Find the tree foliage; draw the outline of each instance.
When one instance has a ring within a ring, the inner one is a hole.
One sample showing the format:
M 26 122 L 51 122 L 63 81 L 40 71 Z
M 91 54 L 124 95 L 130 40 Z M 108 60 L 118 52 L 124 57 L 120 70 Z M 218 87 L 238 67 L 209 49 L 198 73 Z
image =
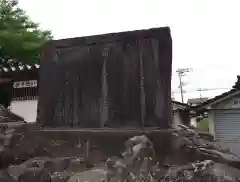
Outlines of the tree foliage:
M 238 75 L 237 78 L 237 80 L 232 88 L 236 89 L 240 89 L 240 75 Z
M 16 0 L 0 0 L 0 52 L 1 64 L 6 64 L 10 63 L 3 60 L 14 59 L 19 61 L 17 62 L 28 63 L 33 63 L 38 61 L 40 53 L 41 47 L 48 40 L 52 39 L 51 32 L 47 30 L 42 30 L 39 28 L 39 24 L 35 23 L 27 16 L 25 11 L 20 8 Z

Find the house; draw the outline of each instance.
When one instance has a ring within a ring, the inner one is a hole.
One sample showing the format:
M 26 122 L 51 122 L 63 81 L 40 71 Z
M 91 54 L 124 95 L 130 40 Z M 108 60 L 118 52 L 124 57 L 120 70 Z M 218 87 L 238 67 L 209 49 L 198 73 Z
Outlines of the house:
M 204 102 L 198 106 L 195 107 L 196 112 L 200 115 L 203 115 L 204 112 L 208 112 L 209 128 L 210 133 L 213 134 L 214 138 L 218 141 L 223 145 L 230 148 L 231 151 L 238 155 L 240 155 L 240 89 L 233 89 L 229 91 L 215 97 Z
M 208 100 L 208 99 L 207 97 L 204 97 L 200 98 L 192 98 L 187 100 L 187 104 L 191 106 L 191 107 L 195 107 Z M 200 117 L 201 119 L 201 116 L 198 116 L 196 113 L 192 112 L 190 120 L 190 124 L 195 127 L 197 127 L 197 123 Z
M 9 108 L 12 112 L 24 118 L 25 121 L 30 122 L 35 122 L 36 120 L 37 111 L 38 93 L 37 83 L 38 77 L 38 71 L 40 66 L 38 64 L 34 64 L 32 65 L 18 65 L 20 66 L 5 68 L 7 67 L 0 67 L 1 79 L 7 79 L 11 80 L 11 87 L 8 92 L 11 92 L 12 98 Z
M 208 100 L 208 98 L 206 97 L 202 97 L 204 98 L 196 98 L 188 99 L 187 104 L 191 106 L 196 106 Z
M 186 104 L 176 101 L 172 101 L 173 117 L 173 126 L 175 126 L 179 124 L 183 124 L 187 125 L 190 124 L 190 111 L 191 113 L 190 106 L 187 104 Z

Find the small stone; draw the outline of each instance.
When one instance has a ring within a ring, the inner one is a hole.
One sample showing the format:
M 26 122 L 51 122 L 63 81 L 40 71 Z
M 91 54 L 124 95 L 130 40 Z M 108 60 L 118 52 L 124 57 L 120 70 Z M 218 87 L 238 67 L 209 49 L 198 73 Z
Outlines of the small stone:
M 52 174 L 51 177 L 51 182 L 67 182 L 71 175 L 71 173 L 63 172 L 56 172 Z

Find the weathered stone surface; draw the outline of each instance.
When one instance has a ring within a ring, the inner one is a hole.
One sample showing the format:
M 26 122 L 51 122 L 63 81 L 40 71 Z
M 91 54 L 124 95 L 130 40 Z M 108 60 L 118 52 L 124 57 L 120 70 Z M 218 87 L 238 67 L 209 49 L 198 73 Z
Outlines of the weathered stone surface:
M 1 170 L 0 173 L 0 182 L 17 182 L 17 180 L 16 180 L 12 177 L 10 176 L 6 170 Z
M 219 163 L 214 163 L 212 171 L 210 171 L 211 174 L 219 178 L 223 177 L 223 180 L 228 181 L 232 181 L 236 180 L 239 181 L 236 179 L 240 179 L 240 170 L 231 166 L 225 164 Z
M 223 148 L 214 142 L 206 140 L 200 137 L 193 131 L 186 129 L 180 129 L 179 131 L 173 134 L 172 141 L 175 153 L 169 153 L 170 164 L 176 164 L 174 157 L 178 158 L 182 159 L 182 164 L 178 163 L 181 166 L 176 171 L 183 176 L 183 182 L 187 181 L 189 176 L 192 176 L 190 181 L 199 181 L 204 180 L 208 182 L 212 182 L 211 179 L 216 179 L 214 182 L 219 182 L 220 178 L 224 179 L 223 182 L 235 182 L 239 172 L 237 165 L 240 165 L 240 161 L 238 157 L 233 155 Z M 48 181 L 50 177 L 52 181 L 69 181 L 71 182 L 88 180 L 89 182 L 94 181 L 94 182 L 101 181 L 105 176 L 105 172 L 100 170 L 100 168 L 95 168 L 91 170 L 86 169 L 86 162 L 81 158 L 78 159 L 73 157 L 36 157 L 30 160 L 28 159 L 37 155 L 35 154 L 43 149 L 42 144 L 48 145 L 42 139 L 37 138 L 40 142 L 37 144 L 32 141 L 23 146 L 25 147 L 14 150 L 6 149 L 2 158 L 3 160 L 16 160 L 17 157 L 22 164 L 15 166 L 8 168 L 8 172 L 17 180 L 21 177 L 22 180 L 29 180 L 35 182 L 39 182 L 36 180 L 43 180 Z M 174 177 L 174 167 L 169 166 L 165 167 L 166 169 L 162 170 L 162 166 L 156 166 L 156 168 L 151 168 L 152 176 L 159 180 L 168 172 L 168 176 Z M 195 171 L 194 165 L 197 166 L 202 163 L 197 162 L 199 160 L 205 161 L 210 159 L 214 161 L 214 165 L 206 170 L 201 169 L 196 172 Z M 71 172 L 77 173 L 70 177 Z M 156 171 L 161 168 L 161 172 L 156 172 Z M 17 151 L 17 155 L 11 153 Z M 154 142 L 154 145 L 158 145 L 159 143 Z M 21 160 L 27 160 L 27 161 L 22 163 Z M 65 147 L 71 145 L 68 144 L 63 146 Z M 144 142 L 141 145 L 137 144 L 137 146 L 142 146 Z M 72 150 L 72 148 L 68 148 L 67 150 Z M 71 156 L 68 152 L 66 155 Z M 62 148 L 61 144 L 58 148 Z M 190 166 L 186 165 L 190 162 Z M 154 176 L 152 171 L 156 174 Z M 36 176 L 39 178 L 35 180 Z M 180 154 L 177 157 L 176 154 Z M 87 171 L 79 172 L 83 170 Z
M 19 176 L 23 174 L 25 172 L 26 168 L 26 167 L 22 165 L 17 165 L 19 166 L 12 166 L 8 167 L 7 171 L 10 176 L 11 176 L 16 180 L 18 180 Z
M 24 173 L 19 176 L 18 179 L 19 182 L 51 182 L 51 178 L 50 174 L 47 170 L 42 167 L 34 167 L 30 168 L 27 168 L 24 172 Z
M 86 164 L 83 158 L 73 158 L 75 159 L 71 159 L 70 162 L 69 170 L 73 172 L 74 172 L 86 169 Z
M 71 165 L 72 161 L 76 161 L 76 158 L 70 157 L 55 158 L 43 157 L 37 157 L 26 161 L 19 165 L 13 166 L 8 167 L 8 174 L 14 178 L 16 180 L 28 180 L 32 179 L 32 180 L 36 177 L 41 179 L 42 180 L 48 180 L 50 174 L 51 180 L 55 180 L 56 181 L 57 179 L 66 181 L 71 174 Z
M 81 172 L 75 174 L 69 178 L 68 182 L 79 182 L 77 181 L 82 182 L 86 181 L 89 182 L 103 182 L 105 178 L 105 171 L 103 169 L 99 168 L 95 168 L 87 171 Z
M 32 176 L 30 174 L 31 172 L 34 173 L 34 170 L 36 174 L 41 174 L 38 172 L 42 172 L 42 171 L 44 168 L 44 160 L 38 160 L 33 159 L 26 161 L 19 165 L 13 166 L 9 166 L 7 170 L 8 174 L 14 178 L 15 180 L 19 180 L 20 178 L 20 177 L 25 179 L 26 175 L 28 176 Z M 45 170 L 44 172 L 46 172 Z
M 172 145 L 173 143 L 173 152 L 169 154 L 170 165 L 159 164 L 159 161 L 153 155 L 151 160 L 148 156 L 147 165 L 143 165 L 143 162 L 148 155 L 148 151 L 150 145 L 146 145 L 147 138 L 142 136 L 133 137 L 129 139 L 130 145 L 127 145 L 124 153 L 118 157 L 113 158 L 113 156 L 106 161 L 107 178 L 114 180 L 115 178 L 125 180 L 135 181 L 160 182 L 172 181 L 191 182 L 239 182 L 240 178 L 240 158 L 219 146 L 215 142 L 206 140 L 201 138 L 196 131 L 184 126 L 173 132 Z M 134 168 L 130 167 L 135 162 L 131 159 L 136 159 L 137 163 Z M 182 159 L 181 163 L 175 159 L 177 158 Z
M 58 157 L 60 158 L 58 158 L 50 159 L 45 162 L 44 164 L 44 168 L 48 170 L 50 172 L 62 172 L 68 168 L 69 168 L 70 164 L 71 157 L 70 159 L 70 157 L 68 158 L 61 157 L 63 158 Z
M 44 168 L 44 164 L 45 160 L 41 159 L 35 160 L 36 159 L 32 159 L 27 161 L 26 161 L 23 163 L 19 165 L 13 166 L 9 166 L 7 170 L 9 175 L 11 175 L 14 179 L 18 180 L 20 176 L 24 174 L 28 169 L 38 169 L 36 168 L 42 169 Z
M 4 134 L 13 133 L 17 130 L 13 128 L 9 128 L 7 129 L 3 132 Z
M 67 182 L 68 180 L 73 174 L 68 172 L 56 172 L 52 174 L 51 175 L 51 182 Z
M 0 125 L 0 129 L 1 133 L 4 133 L 7 129 L 20 128 L 25 126 L 26 122 L 22 121 L 18 121 L 20 122 L 1 122 Z
M 35 145 L 31 147 L 28 148 L 20 145 L 16 145 L 16 147 L 11 147 L 11 148 L 7 146 L 2 146 L 2 147 L 0 158 L 0 162 L 1 168 L 5 168 L 9 166 L 10 165 L 17 165 L 22 163 L 37 156 L 47 156 L 49 155 L 48 151 L 44 148 L 37 145 Z

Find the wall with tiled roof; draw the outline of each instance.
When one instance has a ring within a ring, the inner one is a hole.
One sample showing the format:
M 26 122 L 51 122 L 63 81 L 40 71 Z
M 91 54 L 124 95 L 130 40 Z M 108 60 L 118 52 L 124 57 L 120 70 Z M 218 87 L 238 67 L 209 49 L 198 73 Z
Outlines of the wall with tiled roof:
M 11 72 L 20 71 L 24 71 L 29 70 L 36 69 L 40 68 L 40 65 L 38 64 L 33 64 L 31 65 L 27 64 L 23 64 L 25 65 L 13 66 L 5 67 L 0 65 L 0 71 L 3 72 Z

